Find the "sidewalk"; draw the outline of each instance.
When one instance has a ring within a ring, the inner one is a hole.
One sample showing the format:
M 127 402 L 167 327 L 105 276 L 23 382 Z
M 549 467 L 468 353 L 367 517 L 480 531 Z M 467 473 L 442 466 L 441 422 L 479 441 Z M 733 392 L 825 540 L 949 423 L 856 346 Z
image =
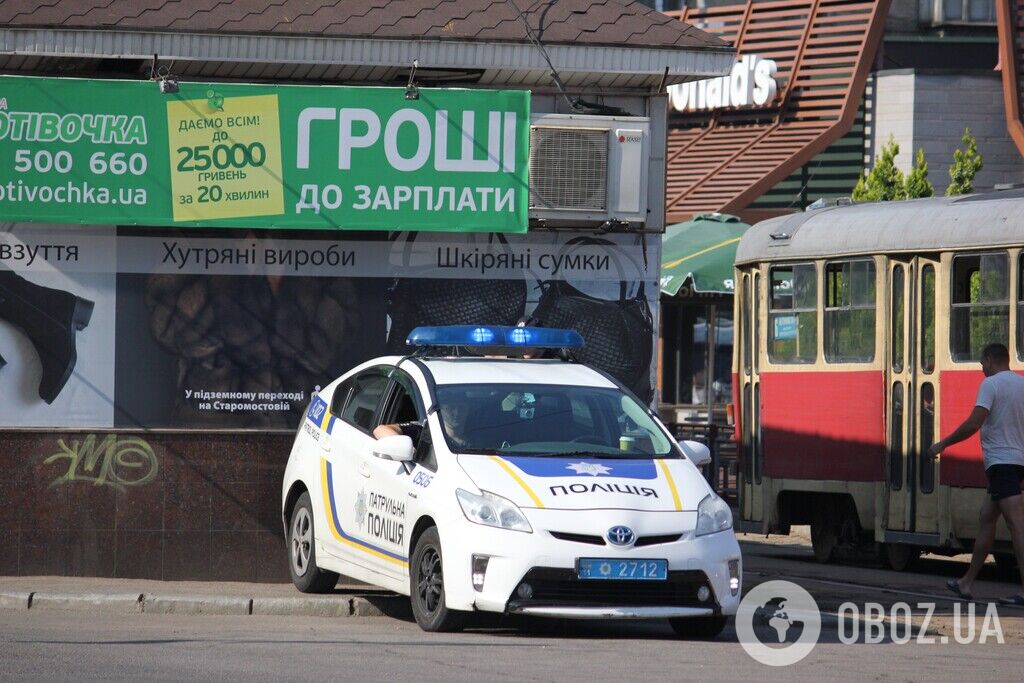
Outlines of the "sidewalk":
M 411 616 L 408 598 L 362 585 L 338 584 L 333 593 L 316 595 L 299 593 L 291 584 L 270 584 L 227 582 L 175 582 L 150 580 L 47 576 L 15 577 L 0 577 L 0 609 L 25 609 L 86 610 L 98 613 L 146 613 L 204 615 L 269 615 L 339 617 L 389 616 L 402 618 Z

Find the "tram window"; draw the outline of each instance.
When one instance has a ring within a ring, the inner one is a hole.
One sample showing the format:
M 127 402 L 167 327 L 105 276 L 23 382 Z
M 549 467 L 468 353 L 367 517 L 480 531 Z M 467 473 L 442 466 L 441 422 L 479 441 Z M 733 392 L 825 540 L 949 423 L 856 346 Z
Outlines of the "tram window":
M 891 312 L 892 318 L 891 328 L 892 332 L 891 340 L 892 348 L 891 362 L 893 371 L 897 373 L 902 372 L 904 365 L 905 323 L 905 296 L 904 287 L 905 271 L 903 265 L 897 265 L 892 272 L 891 286 L 892 298 Z
M 750 375 L 751 367 L 751 360 L 752 348 L 751 339 L 752 317 L 758 314 L 751 311 L 750 281 L 750 275 L 744 275 L 742 280 L 743 284 L 743 290 L 741 300 L 742 304 L 742 320 L 741 324 L 742 332 L 742 347 L 745 373 Z
M 890 468 L 889 473 L 891 490 L 901 490 L 903 483 L 903 387 L 902 382 L 895 382 L 892 387 L 892 401 L 890 431 Z
M 925 265 L 921 272 L 922 281 L 921 286 L 921 332 L 920 339 L 921 351 L 920 355 L 922 371 L 927 375 L 935 369 L 935 310 L 936 306 L 935 293 L 935 273 L 933 265 Z
M 800 264 L 773 268 L 770 272 L 770 306 L 768 335 L 769 339 L 768 348 L 770 359 L 776 363 L 813 363 L 817 357 L 817 287 L 815 266 L 811 264 Z
M 919 421 L 920 429 L 920 445 L 918 449 L 920 480 L 920 489 L 922 493 L 930 493 L 934 490 L 935 478 L 935 464 L 929 453 L 929 447 L 933 444 L 935 420 L 935 394 L 933 384 L 924 382 L 921 387 L 920 417 Z
M 988 344 L 997 342 L 1007 344 L 1009 339 L 1009 268 L 1008 257 L 1005 252 L 955 256 L 953 263 L 952 302 L 952 313 L 950 321 L 950 341 L 952 357 L 956 361 L 980 361 L 981 350 Z
M 830 362 L 868 362 L 874 359 L 875 339 L 876 279 L 874 263 L 871 259 L 827 263 L 825 271 L 825 359 Z
M 741 412 L 742 416 L 741 420 L 741 446 L 743 454 L 743 471 L 747 483 L 753 482 L 753 472 L 752 425 L 752 413 L 751 409 L 752 401 L 752 389 L 750 383 L 746 383 L 743 389 L 743 400 L 741 408 Z
M 754 385 L 754 395 L 752 411 L 752 421 L 751 429 L 752 451 L 754 454 L 754 480 L 755 484 L 762 484 L 763 456 L 763 449 L 760 417 L 761 413 L 760 388 L 760 383 Z
M 753 368 L 755 373 L 759 372 L 760 325 L 760 273 L 755 273 L 753 280 L 753 305 L 752 316 L 754 324 L 753 327 L 753 348 L 752 352 L 753 356 Z

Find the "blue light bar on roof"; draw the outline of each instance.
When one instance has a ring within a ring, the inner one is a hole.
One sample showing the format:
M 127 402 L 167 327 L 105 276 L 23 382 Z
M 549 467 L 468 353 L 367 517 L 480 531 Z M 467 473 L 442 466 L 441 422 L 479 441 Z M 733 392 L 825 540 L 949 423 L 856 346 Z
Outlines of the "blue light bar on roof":
M 406 343 L 410 346 L 455 346 L 500 347 L 559 348 L 577 349 L 584 347 L 584 340 L 579 333 L 571 329 L 482 325 L 455 325 L 453 326 L 423 326 L 414 328 L 410 333 Z

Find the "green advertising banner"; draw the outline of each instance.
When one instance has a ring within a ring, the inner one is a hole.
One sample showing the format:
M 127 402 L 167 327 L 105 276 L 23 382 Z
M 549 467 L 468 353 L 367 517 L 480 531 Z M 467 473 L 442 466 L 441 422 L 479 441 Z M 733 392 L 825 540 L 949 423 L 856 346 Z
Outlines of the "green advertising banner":
M 254 85 L 181 83 L 179 93 L 163 94 L 154 82 L 0 76 L 0 221 L 126 225 L 409 230 L 472 232 L 527 232 L 530 92 L 420 88 L 418 100 L 406 100 L 404 88 Z

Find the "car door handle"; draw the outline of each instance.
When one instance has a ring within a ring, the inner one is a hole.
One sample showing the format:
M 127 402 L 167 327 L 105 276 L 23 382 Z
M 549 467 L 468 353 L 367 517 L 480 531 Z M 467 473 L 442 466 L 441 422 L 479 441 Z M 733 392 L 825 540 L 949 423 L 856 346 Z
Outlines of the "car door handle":
M 371 469 L 369 463 L 364 460 L 360 462 L 360 466 L 359 470 L 361 475 L 367 478 L 371 476 Z
M 418 497 L 416 493 L 410 492 L 408 492 L 408 496 L 415 499 L 416 498 Z

